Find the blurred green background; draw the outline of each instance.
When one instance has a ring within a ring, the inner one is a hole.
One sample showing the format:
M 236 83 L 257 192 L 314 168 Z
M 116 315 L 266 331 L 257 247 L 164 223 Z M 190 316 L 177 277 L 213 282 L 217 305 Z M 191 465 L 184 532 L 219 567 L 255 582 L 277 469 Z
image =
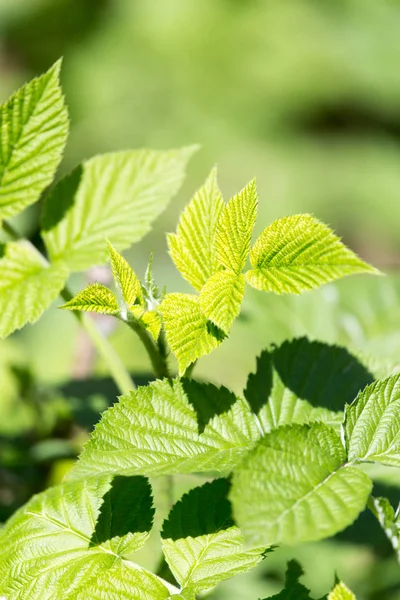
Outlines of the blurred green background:
M 196 375 L 241 391 L 258 352 L 272 342 L 299 335 L 340 343 L 395 368 L 400 361 L 400 278 L 395 274 L 400 264 L 400 2 L 393 0 L 0 0 L 0 103 L 20 85 L 48 68 L 61 54 L 64 58 L 62 81 L 71 117 L 71 134 L 59 176 L 84 159 L 101 152 L 137 147 L 168 148 L 200 142 L 202 148 L 191 162 L 184 187 L 144 241 L 126 253 L 134 269 L 142 276 L 151 250 L 155 249 L 155 274 L 160 285 L 168 284 L 168 291 L 187 290 L 167 255 L 164 232 L 174 230 L 180 211 L 217 163 L 220 185 L 227 199 L 256 174 L 260 197 L 259 231 L 277 216 L 310 211 L 329 224 L 364 258 L 390 275 L 384 278 L 356 277 L 299 297 L 277 298 L 249 291 L 241 317 L 235 324 L 229 339 L 196 367 Z M 5 518 L 34 492 L 59 479 L 103 408 L 114 401 L 116 392 L 105 365 L 96 359 L 72 316 L 54 309 L 0 346 L 0 520 Z M 379 531 L 368 518 L 339 539 L 299 549 L 281 549 L 267 558 L 258 572 L 222 585 L 212 598 L 257 598 L 280 590 L 286 557 L 298 556 L 308 572 L 307 581 L 317 596 L 327 591 L 335 570 L 354 587 L 360 600 L 400 600 L 400 570 Z M 111 331 L 112 341 L 138 381 L 147 381 L 149 364 L 132 332 L 116 328 L 104 319 L 99 325 Z M 38 244 L 38 209 L 34 206 L 17 219 L 16 226 Z M 392 478 L 389 492 L 396 498 L 400 479 Z M 86 279 L 80 275 L 71 282 L 75 289 L 82 287 Z

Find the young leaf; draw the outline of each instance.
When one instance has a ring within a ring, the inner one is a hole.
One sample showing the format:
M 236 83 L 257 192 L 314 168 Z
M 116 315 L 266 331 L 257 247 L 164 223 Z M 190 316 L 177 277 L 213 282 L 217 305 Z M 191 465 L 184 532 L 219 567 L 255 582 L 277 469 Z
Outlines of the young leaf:
M 337 434 L 325 425 L 317 423 L 310 425 L 281 427 L 266 435 L 244 459 L 234 473 L 231 495 L 235 518 L 240 528 L 251 543 L 268 545 L 280 543 L 292 545 L 308 541 L 314 541 L 331 536 L 351 524 L 365 506 L 372 484 L 369 478 L 360 470 L 347 464 L 345 451 Z
M 387 465 L 400 466 L 400 373 L 384 380 L 378 381 L 368 386 L 359 394 L 352 404 L 345 406 L 345 421 L 344 428 L 349 461 L 355 461 L 362 460 L 379 462 Z
M 69 274 L 67 267 L 62 263 L 58 263 L 48 266 L 43 258 L 31 247 L 22 243 L 12 242 L 0 247 L 1 254 L 0 263 L 1 280 L 0 285 L 0 337 L 5 337 L 26 324 L 35 322 L 56 298 L 64 286 Z
M 124 257 L 116 251 L 110 243 L 107 243 L 111 261 L 112 270 L 116 285 L 126 310 L 129 310 L 135 303 L 144 306 L 144 300 L 140 281 Z
M 57 61 L 48 72 L 25 85 L 12 96 L 6 104 L 0 106 L 0 219 L 11 217 L 38 200 L 45 188 L 51 183 L 62 156 L 68 133 L 68 117 L 59 82 L 61 61 Z
M 0 558 L 0 575 L 5 584 L 6 593 L 10 598 L 17 597 L 21 600 L 63 598 L 70 599 L 91 597 L 89 590 L 99 589 L 100 582 L 106 580 L 120 582 L 126 579 L 126 589 L 144 590 L 134 597 L 150 599 L 167 598 L 169 593 L 159 579 L 129 561 L 129 555 L 143 546 L 149 535 L 153 513 L 151 496 L 148 483 L 141 477 L 125 482 L 131 493 L 130 500 L 125 493 L 122 503 L 112 496 L 113 480 L 103 476 L 86 481 L 68 482 L 37 495 L 13 516 L 1 533 L 2 552 Z M 145 594 L 146 585 L 154 589 L 154 595 Z M 97 534 L 101 538 L 98 542 L 94 539 Z M 118 598 L 115 594 L 107 597 Z
M 301 214 L 278 219 L 264 230 L 255 243 L 250 253 L 250 258 L 253 269 L 246 272 L 246 281 L 256 289 L 279 294 L 299 294 L 304 291 L 314 288 L 347 275 L 366 272 L 378 274 L 378 271 L 363 261 L 342 243 L 329 227 L 308 214 Z
M 343 582 L 338 582 L 328 596 L 328 600 L 356 600 L 356 597 L 350 590 Z
M 117 315 L 120 311 L 117 299 L 111 290 L 101 284 L 96 282 L 87 286 L 73 298 L 60 307 L 64 309 L 99 313 L 111 315 Z
M 123 396 L 118 403 L 104 413 L 90 440 L 85 446 L 77 464 L 71 472 L 71 477 L 78 478 L 103 473 L 131 475 L 138 474 L 165 474 L 198 472 L 216 470 L 222 472 L 230 471 L 240 460 L 259 436 L 254 418 L 244 401 L 236 397 L 226 389 L 184 380 L 164 380 L 155 382 Z
M 225 479 L 218 479 L 210 483 L 193 489 L 174 506 L 163 526 L 162 537 L 162 545 L 165 557 L 175 578 L 182 588 L 182 594 L 195 596 L 205 590 L 212 588 L 219 582 L 255 567 L 263 558 L 265 548 L 244 549 L 244 541 L 240 531 L 232 519 L 230 503 L 227 498 L 230 483 Z
M 400 523 L 398 514 L 395 514 L 394 510 L 388 499 L 384 497 L 371 497 L 368 505 L 371 510 L 378 520 L 387 537 L 396 553 L 397 559 L 400 563 Z
M 183 375 L 189 365 L 202 356 L 208 354 L 222 342 L 224 334 L 220 331 L 208 320 L 201 310 L 197 296 L 179 293 L 166 294 L 160 306 L 163 321 L 168 344 L 178 360 L 179 374 Z
M 196 193 L 181 215 L 176 234 L 169 234 L 167 239 L 171 256 L 177 268 L 181 274 L 196 290 L 200 291 L 204 284 L 218 270 L 218 263 L 216 255 L 215 236 L 219 219 L 224 206 L 222 196 L 217 183 L 217 170 L 213 169 L 204 185 Z
M 47 199 L 42 223 L 44 239 L 51 259 L 64 259 L 72 270 L 80 271 L 105 262 L 107 255 L 104 239 L 108 238 L 119 251 L 140 240 L 149 230 L 152 222 L 166 207 L 170 200 L 177 192 L 182 182 L 186 165 L 195 148 L 191 147 L 178 150 L 166 151 L 135 150 L 107 154 L 90 159 L 57 185 Z
M 152 336 L 156 342 L 158 338 L 161 330 L 162 325 L 161 318 L 157 311 L 147 311 L 141 316 L 140 321 L 144 327 Z
M 243 274 L 236 274 L 231 271 L 224 270 L 216 273 L 208 280 L 202 289 L 199 297 L 200 307 L 206 317 L 226 333 L 228 333 L 234 320 L 239 314 L 245 290 L 245 280 Z
M 285 577 L 285 588 L 279 593 L 263 600 L 313 600 L 310 595 L 310 590 L 299 582 L 300 577 L 305 574 L 299 563 L 295 560 L 290 560 L 288 564 Z
M 231 199 L 225 206 L 218 224 L 216 236 L 216 244 L 218 263 L 227 269 L 237 274 L 241 273 L 246 263 L 248 257 L 253 229 L 256 221 L 258 200 L 255 180 L 252 180 L 244 189 Z

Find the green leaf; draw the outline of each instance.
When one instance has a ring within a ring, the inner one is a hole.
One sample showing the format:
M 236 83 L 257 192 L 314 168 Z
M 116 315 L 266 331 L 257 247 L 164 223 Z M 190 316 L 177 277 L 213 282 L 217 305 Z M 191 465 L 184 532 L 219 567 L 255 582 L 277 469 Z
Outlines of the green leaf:
M 184 380 L 158 380 L 148 386 L 140 388 L 123 397 L 110 409 L 105 411 L 90 440 L 84 447 L 77 464 L 71 472 L 71 477 L 78 478 L 103 473 L 131 475 L 138 474 L 163 474 L 186 473 L 216 470 L 222 472 L 230 471 L 248 451 L 259 436 L 255 421 L 245 402 L 224 388 Z
M 224 270 L 216 273 L 209 279 L 201 290 L 199 302 L 201 310 L 207 318 L 226 333 L 228 333 L 235 318 L 239 315 L 245 289 L 245 281 L 243 273 L 238 275 L 231 271 Z
M 63 305 L 61 308 L 75 311 L 81 311 L 92 312 L 111 315 L 118 315 L 120 311 L 116 297 L 110 289 L 101 284 L 96 282 L 87 286 L 73 298 Z
M 263 600 L 313 600 L 310 595 L 310 590 L 299 582 L 300 577 L 305 574 L 299 563 L 295 560 L 290 560 L 288 564 L 285 577 L 285 588 L 280 593 Z
M 113 275 L 119 293 L 121 297 L 122 303 L 126 312 L 135 304 L 142 306 L 144 306 L 144 301 L 141 284 L 139 279 L 123 256 L 116 251 L 110 243 L 108 243 L 108 248 L 110 256 Z
M 165 331 L 168 344 L 178 360 L 179 374 L 183 375 L 189 365 L 204 355 L 208 354 L 222 342 L 224 333 L 214 326 L 201 311 L 198 296 L 179 293 L 166 294 L 160 306 Z
M 175 578 L 182 588 L 182 593 L 195 596 L 202 591 L 212 588 L 219 582 L 255 567 L 263 558 L 265 548 L 245 549 L 243 538 L 239 529 L 233 522 L 230 503 L 227 498 L 230 483 L 225 479 L 217 479 L 211 483 L 207 483 L 190 491 L 173 508 L 163 526 L 162 537 L 162 545 L 165 557 Z
M 338 582 L 328 596 L 328 600 L 356 600 L 356 597 L 350 590 L 343 582 Z
M 135 150 L 107 154 L 90 159 L 57 185 L 47 199 L 43 220 L 43 236 L 51 259 L 64 259 L 72 270 L 83 270 L 106 261 L 107 249 L 104 242 L 106 237 L 120 251 L 143 238 L 150 229 L 151 224 L 166 207 L 181 185 L 186 165 L 195 148 L 191 147 L 178 150 L 166 151 Z
M 329 227 L 308 214 L 301 214 L 277 219 L 263 231 L 255 243 L 250 253 L 250 258 L 253 269 L 246 273 L 246 281 L 256 289 L 279 294 L 299 294 L 306 290 L 313 289 L 327 283 L 348 275 L 367 272 L 377 274 L 378 271 L 363 261 L 342 243 Z
M 370 479 L 360 470 L 346 463 L 346 454 L 339 437 L 331 428 L 319 423 L 310 425 L 282 427 L 273 431 L 260 441 L 234 472 L 231 496 L 236 521 L 250 543 L 268 545 L 281 543 L 290 545 L 322 539 L 333 535 L 351 524 L 364 508 L 372 486 Z
M 43 257 L 30 246 L 24 243 L 11 242 L 5 245 L 0 246 L 0 271 L 1 275 L 0 286 L 0 337 L 5 337 L 26 324 L 36 322 L 43 313 L 57 297 L 64 286 L 69 274 L 67 267 L 62 263 L 57 263 L 49 266 Z
M 357 397 L 351 405 L 347 405 L 345 409 L 345 420 L 344 429 L 349 461 L 355 461 L 362 460 L 379 462 L 387 465 L 400 466 L 400 373 L 384 380 L 378 381 L 366 387 Z
M 388 499 L 384 497 L 371 497 L 368 505 L 371 510 L 378 520 L 387 537 L 396 553 L 397 559 L 400 563 L 400 523 L 398 513 L 398 509 L 395 514 L 394 510 Z
M 68 133 L 68 116 L 59 82 L 61 61 L 57 61 L 48 72 L 25 85 L 12 96 L 6 104 L 0 106 L 0 219 L 11 217 L 38 200 L 42 192 L 52 181 L 62 156 Z
M 146 311 L 140 319 L 140 321 L 143 325 L 146 330 L 150 333 L 155 341 L 157 341 L 161 330 L 162 324 L 161 317 L 157 311 Z
M 149 535 L 153 512 L 149 485 L 144 478 L 134 478 L 124 483 L 131 492 L 131 499 L 125 494 L 120 502 L 112 492 L 114 482 L 108 477 L 103 476 L 86 481 L 68 482 L 37 495 L 13 516 L 1 533 L 0 577 L 5 581 L 6 594 L 11 598 L 51 600 L 58 597 L 71 600 L 102 596 L 96 594 L 92 596 L 91 591 L 101 588 L 101 584 L 116 582 L 123 590 L 122 581 L 126 579 L 126 589 L 137 589 L 141 592 L 132 597 L 151 599 L 168 598 L 168 593 L 161 581 L 131 561 L 128 555 L 142 547 Z M 147 585 L 155 591 L 154 595 L 146 594 Z M 96 535 L 102 538 L 98 544 L 94 539 Z M 117 598 L 115 594 L 107 597 Z
M 224 206 L 222 196 L 217 183 L 217 170 L 213 169 L 203 187 L 198 190 L 192 200 L 186 207 L 180 218 L 176 234 L 169 234 L 167 239 L 171 256 L 177 268 L 181 274 L 196 290 L 200 291 L 204 284 L 218 270 L 218 263 L 216 253 L 215 238 L 218 222 Z
M 225 206 L 218 224 L 216 236 L 216 242 L 217 256 L 219 264 L 237 274 L 241 273 L 246 263 L 250 248 L 251 238 L 256 219 L 258 200 L 255 180 L 252 180 L 242 191 L 231 199 Z

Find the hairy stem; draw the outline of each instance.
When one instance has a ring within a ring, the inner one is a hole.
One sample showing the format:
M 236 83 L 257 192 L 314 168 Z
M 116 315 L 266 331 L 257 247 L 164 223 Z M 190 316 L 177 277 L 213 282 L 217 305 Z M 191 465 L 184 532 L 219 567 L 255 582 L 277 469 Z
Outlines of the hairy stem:
M 133 381 L 123 363 L 108 340 L 99 329 L 93 320 L 87 315 L 74 311 L 75 316 L 81 324 L 89 336 L 94 346 L 98 352 L 105 360 L 110 373 L 121 393 L 124 394 L 136 387 Z M 3 230 L 14 240 L 20 240 L 21 237 L 11 224 L 3 220 L 2 225 Z M 49 262 L 46 258 L 29 240 L 22 238 L 39 256 L 44 266 L 49 266 Z M 74 296 L 66 286 L 59 295 L 66 301 L 68 301 Z

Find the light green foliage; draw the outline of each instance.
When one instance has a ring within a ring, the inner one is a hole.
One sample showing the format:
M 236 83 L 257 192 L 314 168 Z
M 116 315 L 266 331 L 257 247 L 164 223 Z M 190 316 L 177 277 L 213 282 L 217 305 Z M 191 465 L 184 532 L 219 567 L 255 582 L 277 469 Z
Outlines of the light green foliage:
M 140 281 L 124 257 L 116 251 L 110 243 L 108 243 L 108 247 L 111 261 L 112 271 L 117 288 L 121 298 L 121 302 L 127 312 L 135 304 L 140 306 L 144 306 L 144 301 L 141 283 Z
M 163 321 L 168 344 L 178 360 L 179 374 L 183 375 L 188 366 L 202 356 L 208 354 L 222 342 L 224 336 L 206 317 L 201 310 L 198 296 L 178 293 L 166 294 L 160 306 Z
M 257 289 L 280 294 L 290 293 L 297 294 L 351 274 L 362 273 L 378 273 L 378 271 L 363 261 L 344 245 L 331 229 L 311 215 L 305 214 L 299 214 L 278 219 L 265 229 L 255 243 L 250 253 L 250 258 L 253 269 L 246 273 L 247 282 Z
M 207 282 L 201 290 L 200 299 L 200 307 L 205 316 L 224 332 L 228 333 L 234 320 L 239 314 L 245 290 L 245 281 L 243 273 L 236 274 L 233 271 L 223 270 L 215 273 Z
M 343 582 L 338 582 L 328 596 L 328 600 L 356 600 L 356 597 L 351 591 Z
M 36 250 L 23 242 L 17 243 L 12 242 L 0 247 L 3 253 L 0 259 L 0 336 L 5 337 L 26 324 L 35 322 L 57 297 L 64 285 L 69 273 L 67 267 L 62 263 L 56 263 L 49 266 Z
M 105 262 L 108 253 L 103 240 L 107 237 L 117 249 L 122 250 L 139 240 L 149 231 L 151 223 L 165 208 L 171 199 L 177 192 L 182 182 L 186 165 L 195 148 L 191 147 L 178 150 L 166 151 L 134 150 L 107 154 L 90 159 L 67 178 L 58 184 L 47 199 L 43 221 L 43 235 L 47 248 L 52 259 L 64 259 L 72 270 L 83 270 L 95 265 Z M 66 195 L 69 202 L 59 204 Z M 67 195 L 64 188 L 68 188 Z
M 193 489 L 174 506 L 163 526 L 162 537 L 162 547 L 167 561 L 185 596 L 195 598 L 197 594 L 215 586 L 218 582 L 255 567 L 262 559 L 265 548 L 245 549 L 241 532 L 232 520 L 230 503 L 227 498 L 230 483 L 224 479 L 218 479 L 201 487 Z
M 395 512 L 388 499 L 384 497 L 371 497 L 368 506 L 376 517 L 390 542 L 396 554 L 398 562 L 400 562 L 400 528 L 399 509 Z
M 346 463 L 346 454 L 339 437 L 332 429 L 322 424 L 282 427 L 270 433 L 258 443 L 254 450 L 249 453 L 234 473 L 231 496 L 235 518 L 240 528 L 251 543 L 268 545 L 278 543 L 293 544 L 320 539 L 333 535 L 353 522 L 365 505 L 372 486 L 370 479 L 361 471 Z
M 61 61 L 58 61 L 48 72 L 25 85 L 12 96 L 5 105 L 0 106 L 0 219 L 11 217 L 39 199 L 40 195 L 51 182 L 61 159 L 68 133 L 68 116 L 59 83 Z
M 400 466 L 400 373 L 372 384 L 360 393 L 351 405 L 346 406 L 344 428 L 349 460 L 355 461 L 360 460 L 379 462 L 394 466 Z
M 303 585 L 299 580 L 304 573 L 302 568 L 296 560 L 291 560 L 288 564 L 285 576 L 285 588 L 279 593 L 271 597 L 264 599 L 265 600 L 313 600 L 310 595 L 310 590 Z
M 123 494 L 123 501 L 112 495 L 112 479 L 103 476 L 85 481 L 69 482 L 48 490 L 36 496 L 13 516 L 1 534 L 2 553 L 0 559 L 0 573 L 6 594 L 11 598 L 48 600 L 61 597 L 70 600 L 92 597 L 89 592 L 101 589 L 101 584 L 107 580 L 109 585 L 114 584 L 122 590 L 135 590 L 138 599 L 155 600 L 169 597 L 166 588 L 156 577 L 129 560 L 129 555 L 143 546 L 149 535 L 153 513 L 148 482 L 143 478 L 134 478 L 127 482 L 127 488 L 130 492 L 130 502 L 127 493 Z M 114 593 L 111 598 L 121 598 Z M 106 596 L 95 594 L 99 599 Z M 154 591 L 151 596 L 147 589 Z M 140 505 L 140 514 L 136 511 Z M 122 536 L 114 535 L 123 532 Z
M 111 290 L 101 284 L 96 282 L 87 286 L 73 298 L 61 307 L 61 308 L 65 309 L 99 313 L 111 315 L 115 315 L 119 314 L 119 308 L 117 299 Z
M 78 478 L 100 473 L 107 473 L 131 475 L 136 474 L 163 474 L 196 472 L 216 470 L 222 472 L 230 471 L 240 460 L 258 437 L 258 431 L 253 417 L 244 401 L 236 397 L 226 389 L 185 380 L 158 381 L 122 397 L 118 403 L 104 413 L 90 440 L 85 446 L 77 464 L 71 473 L 71 477 Z
M 216 243 L 218 262 L 225 268 L 232 271 L 237 274 L 241 273 L 246 263 L 250 247 L 252 232 L 256 221 L 258 200 L 255 180 L 252 180 L 245 188 L 230 200 L 225 206 L 220 219 L 216 235 Z
M 161 332 L 162 323 L 160 314 L 156 311 L 146 311 L 139 319 L 139 323 L 143 325 L 143 326 L 151 335 L 156 342 Z
M 183 276 L 196 290 L 200 291 L 204 284 L 218 269 L 218 263 L 216 253 L 215 238 L 218 222 L 224 206 L 222 196 L 217 183 L 217 172 L 214 168 L 204 185 L 197 192 L 182 214 L 177 229 L 177 234 L 168 234 L 168 243 L 171 256 L 177 268 Z

